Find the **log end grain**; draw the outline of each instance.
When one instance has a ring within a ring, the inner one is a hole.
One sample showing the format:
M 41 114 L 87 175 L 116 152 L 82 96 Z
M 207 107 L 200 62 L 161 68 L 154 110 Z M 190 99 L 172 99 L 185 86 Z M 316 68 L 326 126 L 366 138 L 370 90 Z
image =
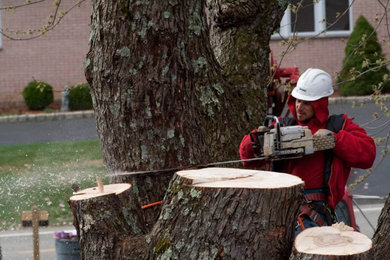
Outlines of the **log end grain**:
M 372 246 L 372 242 L 368 237 L 361 233 L 357 232 L 345 227 L 344 225 L 337 224 L 332 226 L 316 227 L 306 229 L 297 236 L 294 245 L 296 253 L 322 256 L 351 256 L 364 254 L 371 250 Z
M 89 188 L 87 189 L 81 190 L 75 193 L 74 194 L 69 200 L 72 201 L 84 200 L 86 199 L 93 198 L 110 194 L 114 194 L 118 195 L 127 190 L 130 189 L 131 185 L 126 183 L 122 183 L 118 184 L 114 184 L 104 185 L 103 188 L 103 192 L 100 191 L 98 187 Z

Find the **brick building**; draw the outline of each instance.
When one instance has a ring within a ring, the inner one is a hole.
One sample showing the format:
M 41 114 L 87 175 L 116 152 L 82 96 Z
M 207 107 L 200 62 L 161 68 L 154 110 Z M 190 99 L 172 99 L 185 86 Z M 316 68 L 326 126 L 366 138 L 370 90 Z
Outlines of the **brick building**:
M 9 40 L 3 35 L 1 36 L 0 47 L 0 106 L 23 101 L 22 92 L 27 83 L 33 79 L 44 81 L 52 85 L 55 91 L 55 98 L 59 99 L 64 86 L 84 82 L 83 62 L 88 51 L 89 28 L 91 11 L 91 1 L 86 1 L 72 9 L 53 30 L 38 38 L 31 40 Z M 16 38 L 24 38 L 29 37 L 28 30 L 41 29 L 55 12 L 54 1 L 50 0 L 10 10 L 0 9 L 1 28 L 4 33 Z M 26 0 L 0 0 L 1 8 L 25 4 Z M 62 2 L 58 11 L 65 11 L 75 5 L 80 0 L 67 0 Z
M 91 1 L 84 1 L 79 7 L 75 7 L 70 13 L 66 15 L 58 26 L 43 36 L 33 40 L 10 41 L 1 35 L 0 44 L 0 106 L 22 101 L 22 91 L 25 85 L 33 78 L 47 82 L 54 87 L 56 99 L 59 99 L 64 86 L 84 82 L 83 62 L 88 49 L 89 27 L 91 11 Z M 380 19 L 384 13 L 384 9 L 377 0 L 320 0 L 313 4 L 313 0 L 304 0 L 303 5 L 298 14 L 298 22 L 296 28 L 301 38 L 305 37 L 314 38 L 299 44 L 295 50 L 284 56 L 281 66 L 298 66 L 301 72 L 310 67 L 316 67 L 324 69 L 333 75 L 340 70 L 344 56 L 344 49 L 346 41 L 353 28 L 354 22 L 362 13 L 375 28 L 377 24 L 373 21 L 377 15 Z M 54 3 L 50 0 L 12 10 L 0 10 L 0 26 L 5 34 L 16 30 L 23 33 L 10 35 L 17 37 L 28 37 L 23 32 L 32 29 L 38 29 L 45 25 L 48 18 L 55 10 Z M 288 39 L 291 34 L 291 20 L 295 21 L 295 14 L 288 9 L 281 24 L 280 35 Z M 270 45 L 276 59 L 281 60 L 280 54 L 286 47 L 280 45 L 281 36 L 274 35 Z M 378 39 L 384 39 L 389 42 L 389 37 L 386 26 L 386 18 L 378 28 Z M 353 3 L 352 7 L 340 19 L 332 28 L 326 29 L 326 23 L 318 21 L 325 19 L 330 23 L 335 20 L 338 12 L 342 13 Z M 12 5 L 25 4 L 26 0 L 0 0 L 0 5 L 4 8 Z M 66 11 L 80 0 L 67 0 L 61 2 L 60 11 Z M 384 53 L 388 55 L 390 51 L 387 44 L 382 44 Z M 312 37 L 325 29 L 326 33 L 319 36 Z
M 376 0 L 321 0 L 317 3 L 313 5 L 313 0 L 303 0 L 302 16 L 306 18 L 299 20 L 300 15 L 298 10 L 298 16 L 296 28 L 300 38 L 311 38 L 297 45 L 296 49 L 284 56 L 281 66 L 288 67 L 296 65 L 302 74 L 307 68 L 313 67 L 320 68 L 328 72 L 333 76 L 342 69 L 342 62 L 345 56 L 344 48 L 349 36 L 358 17 L 362 14 L 375 29 L 378 25 L 377 29 L 378 39 L 382 44 L 382 52 L 389 58 L 390 51 L 389 47 L 390 41 L 390 36 L 387 31 L 385 11 L 384 7 Z M 295 21 L 295 17 L 288 9 L 281 23 L 280 33 L 285 38 L 291 37 L 291 24 L 289 20 Z M 278 35 L 274 35 L 271 41 L 270 46 L 274 53 L 274 58 L 279 61 L 286 46 L 281 46 L 281 37 Z M 320 21 L 325 18 L 330 23 L 336 19 L 336 13 L 343 13 L 347 8 L 348 12 L 332 27 L 326 30 L 326 23 Z M 380 25 L 374 20 L 377 16 L 379 20 L 383 18 Z M 318 34 L 323 30 L 327 31 L 318 37 Z M 348 9 L 349 5 L 353 6 Z M 295 0 L 292 2 L 299 2 Z

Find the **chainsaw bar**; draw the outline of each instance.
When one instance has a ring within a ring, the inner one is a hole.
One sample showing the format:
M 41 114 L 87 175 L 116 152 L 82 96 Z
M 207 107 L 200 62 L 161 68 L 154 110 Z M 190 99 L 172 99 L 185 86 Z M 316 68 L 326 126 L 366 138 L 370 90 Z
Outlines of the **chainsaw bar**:
M 304 155 L 285 155 L 287 156 L 275 157 L 270 156 L 268 157 L 264 156 L 248 159 L 235 160 L 216 162 L 206 164 L 192 165 L 181 167 L 164 169 L 156 170 L 142 171 L 121 173 L 117 173 L 116 175 L 126 175 L 144 174 L 148 173 L 153 174 L 173 172 L 184 170 L 196 169 L 200 169 L 209 167 L 213 167 L 222 165 L 226 165 L 238 163 L 265 160 L 278 160 L 300 158 Z M 328 135 L 324 136 L 313 136 L 313 145 L 315 151 L 331 149 L 335 147 L 336 139 L 335 135 Z
M 114 175 L 127 175 L 144 174 L 149 173 L 153 174 L 164 173 L 180 171 L 182 170 L 199 169 L 217 166 L 221 165 L 225 165 L 237 163 L 248 162 L 268 159 L 270 158 L 262 157 L 256 157 L 256 158 L 237 160 L 225 161 L 210 163 L 206 164 L 192 165 L 181 167 L 164 169 L 154 170 L 142 171 L 121 173 L 117 173 Z

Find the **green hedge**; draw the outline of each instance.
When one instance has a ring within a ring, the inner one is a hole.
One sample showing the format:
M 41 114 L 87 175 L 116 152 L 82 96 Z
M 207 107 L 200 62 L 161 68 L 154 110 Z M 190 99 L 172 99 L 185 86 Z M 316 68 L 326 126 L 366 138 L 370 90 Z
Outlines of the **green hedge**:
M 68 88 L 69 108 L 71 110 L 83 110 L 92 109 L 92 99 L 91 97 L 89 85 L 86 83 L 82 84 L 77 84 L 72 86 Z
M 382 85 L 382 92 L 390 92 L 390 83 L 386 80 L 383 85 L 381 83 L 385 77 L 389 72 L 386 66 L 382 66 L 380 65 L 386 62 L 380 45 L 378 42 L 376 33 L 374 29 L 364 17 L 360 16 L 357 20 L 354 29 L 349 38 L 345 48 L 345 57 L 343 63 L 343 68 L 340 72 L 337 81 L 339 85 L 339 91 L 342 96 L 359 95 L 368 95 L 373 93 L 373 87 Z
M 53 89 L 52 86 L 44 82 L 40 81 L 32 80 L 34 81 L 29 82 L 27 86 L 24 88 L 23 93 L 23 97 L 26 104 L 31 110 L 41 110 L 48 106 L 48 105 L 54 101 Z

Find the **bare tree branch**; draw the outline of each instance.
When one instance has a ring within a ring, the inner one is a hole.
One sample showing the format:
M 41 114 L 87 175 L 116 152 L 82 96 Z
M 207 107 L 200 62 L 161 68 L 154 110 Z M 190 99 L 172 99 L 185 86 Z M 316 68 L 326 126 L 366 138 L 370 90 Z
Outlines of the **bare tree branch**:
M 56 3 L 56 8 L 53 15 L 53 18 L 44 26 L 40 30 L 39 34 L 30 37 L 22 38 L 17 38 L 5 33 L 1 28 L 0 33 L 1 34 L 8 39 L 17 41 L 30 40 L 38 38 L 45 34 L 45 33 L 50 31 L 54 29 L 68 13 L 81 4 L 87 0 L 81 0 L 79 1 L 68 9 L 66 11 L 60 12 L 60 14 L 57 19 L 57 17 L 62 0 L 58 0 Z

